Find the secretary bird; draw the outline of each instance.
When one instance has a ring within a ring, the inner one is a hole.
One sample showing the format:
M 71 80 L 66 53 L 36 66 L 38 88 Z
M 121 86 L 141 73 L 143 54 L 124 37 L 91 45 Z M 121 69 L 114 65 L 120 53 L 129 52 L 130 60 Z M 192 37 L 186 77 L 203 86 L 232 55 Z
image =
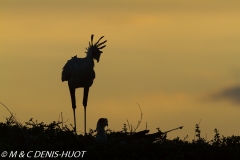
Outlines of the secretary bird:
M 91 42 L 89 42 L 89 47 L 85 49 L 88 51 L 84 52 L 87 54 L 85 58 L 79 58 L 76 56 L 72 57 L 72 59 L 68 60 L 64 67 L 63 66 L 62 77 L 62 81 L 68 81 L 68 84 L 71 98 L 72 106 L 74 117 L 74 129 L 76 134 L 76 121 L 75 112 L 76 106 L 75 89 L 78 88 L 84 88 L 83 98 L 84 114 L 84 129 L 85 129 L 84 133 L 86 134 L 86 110 L 88 97 L 89 87 L 91 87 L 95 78 L 94 63 L 94 58 L 98 63 L 100 58 L 101 53 L 104 53 L 99 49 L 103 49 L 106 45 L 102 45 L 108 41 L 106 40 L 103 42 L 99 43 L 100 41 L 104 36 L 100 37 L 100 38 L 93 46 L 93 39 L 94 35 L 92 33 L 91 38 Z
M 105 127 L 108 126 L 108 119 L 106 118 L 100 118 L 97 123 L 96 129 L 97 133 L 96 136 L 96 140 L 99 142 L 103 142 L 107 140 L 106 131 L 105 132 Z

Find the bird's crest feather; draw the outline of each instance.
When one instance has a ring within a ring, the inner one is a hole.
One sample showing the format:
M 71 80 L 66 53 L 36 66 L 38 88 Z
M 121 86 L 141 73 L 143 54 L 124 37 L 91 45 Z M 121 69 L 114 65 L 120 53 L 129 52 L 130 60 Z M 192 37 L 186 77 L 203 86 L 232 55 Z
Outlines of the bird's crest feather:
M 102 38 L 104 38 L 104 36 L 101 36 L 97 42 L 93 45 L 93 41 L 94 35 L 93 33 L 91 36 L 91 41 L 89 41 L 89 46 L 85 49 L 87 50 L 86 53 L 88 53 L 88 50 L 92 48 L 99 50 L 99 52 L 102 53 L 102 51 L 100 51 L 100 49 L 104 49 L 102 48 L 106 47 L 106 45 L 102 46 L 100 46 L 104 44 L 108 41 L 107 40 L 103 41 L 104 42 L 99 43 Z

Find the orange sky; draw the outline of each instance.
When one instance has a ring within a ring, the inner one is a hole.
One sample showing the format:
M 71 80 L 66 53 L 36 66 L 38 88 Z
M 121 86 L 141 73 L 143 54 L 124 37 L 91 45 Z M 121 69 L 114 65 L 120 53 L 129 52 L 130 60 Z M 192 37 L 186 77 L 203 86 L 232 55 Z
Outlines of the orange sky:
M 31 118 L 48 123 L 58 120 L 61 112 L 68 125 L 73 123 L 73 118 L 67 82 L 61 82 L 61 74 L 62 68 L 68 59 L 75 55 L 79 57 L 85 57 L 85 51 L 91 34 L 95 34 L 95 40 L 104 35 L 108 41 L 99 63 L 95 63 L 96 78 L 93 85 L 90 89 L 87 111 L 87 128 L 95 129 L 97 120 L 102 117 L 109 119 L 109 128 L 116 131 L 120 131 L 127 120 L 135 127 L 140 117 L 140 113 L 137 103 L 140 104 L 143 114 L 143 120 L 138 130 L 145 129 L 146 121 L 151 132 L 155 132 L 157 127 L 164 131 L 183 125 L 184 129 L 169 133 L 168 137 L 172 138 L 178 136 L 182 138 L 188 135 L 192 139 L 194 135 L 195 124 L 201 120 L 200 128 L 204 138 L 212 139 L 216 127 L 222 135 L 240 135 L 240 130 L 238 124 L 240 120 L 240 54 L 240 6 L 239 1 L 228 1 L 206 0 L 195 2 L 189 0 L 177 1 L 154 0 L 146 1 L 116 2 L 108 0 L 83 2 L 79 1 L 36 1 L 26 0 L 20 1 L 2 0 L 0 4 L 0 17 L 1 21 L 0 32 L 0 102 L 4 103 L 15 115 L 23 123 Z M 83 132 L 83 124 L 82 89 L 77 89 L 77 129 L 79 133 Z M 10 115 L 4 107 L 0 107 L 0 121 L 4 121 Z

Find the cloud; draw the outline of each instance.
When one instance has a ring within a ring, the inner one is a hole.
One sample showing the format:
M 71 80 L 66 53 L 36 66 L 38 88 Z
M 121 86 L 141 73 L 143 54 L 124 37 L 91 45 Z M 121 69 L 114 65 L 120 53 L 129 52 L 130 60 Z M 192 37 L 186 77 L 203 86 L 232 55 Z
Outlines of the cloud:
M 214 93 L 210 96 L 212 100 L 226 100 L 230 101 L 234 103 L 240 104 L 240 85 L 237 85 L 232 87 L 226 88 L 225 88 L 215 93 Z

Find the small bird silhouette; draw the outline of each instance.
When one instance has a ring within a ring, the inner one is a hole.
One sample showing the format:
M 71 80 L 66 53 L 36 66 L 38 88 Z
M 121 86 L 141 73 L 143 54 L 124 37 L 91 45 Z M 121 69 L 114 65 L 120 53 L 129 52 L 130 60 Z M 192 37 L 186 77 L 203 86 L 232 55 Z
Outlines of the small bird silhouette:
M 91 87 L 95 78 L 94 63 L 94 58 L 98 63 L 102 52 L 100 49 L 102 49 L 107 46 L 106 45 L 102 45 L 108 41 L 106 40 L 103 42 L 99 43 L 100 41 L 104 36 L 102 36 L 93 46 L 93 39 L 94 35 L 92 33 L 91 38 L 91 42 L 89 42 L 89 47 L 85 49 L 88 51 L 84 52 L 87 54 L 85 58 L 79 58 L 76 56 L 72 57 L 72 59 L 68 60 L 64 67 L 63 66 L 62 77 L 62 81 L 68 81 L 68 84 L 71 98 L 72 106 L 74 117 L 74 129 L 76 133 L 76 121 L 75 112 L 76 106 L 75 89 L 78 88 L 84 88 L 83 98 L 84 114 L 84 126 L 85 130 L 84 132 L 86 135 L 86 109 L 88 98 L 89 87 Z
M 107 140 L 106 131 L 105 132 L 105 127 L 108 126 L 108 122 L 107 118 L 100 118 L 97 123 L 96 129 L 97 133 L 96 136 L 96 140 L 99 142 L 103 142 Z

